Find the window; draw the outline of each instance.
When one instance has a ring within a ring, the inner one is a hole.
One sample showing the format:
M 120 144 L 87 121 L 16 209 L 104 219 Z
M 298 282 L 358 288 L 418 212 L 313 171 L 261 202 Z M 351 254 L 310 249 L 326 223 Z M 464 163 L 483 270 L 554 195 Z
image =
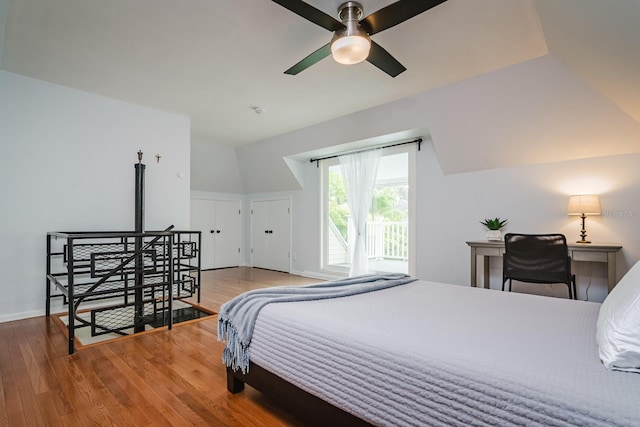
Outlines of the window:
M 412 197 L 411 183 L 413 158 L 415 151 L 414 145 L 404 145 L 383 150 L 376 180 L 373 199 L 366 230 L 366 243 L 370 270 L 378 272 L 399 272 L 408 273 L 413 270 L 410 266 L 411 243 L 410 224 Z M 350 233 L 350 212 L 338 159 L 329 159 L 322 162 L 323 224 L 323 269 L 338 272 L 348 272 L 350 265 Z

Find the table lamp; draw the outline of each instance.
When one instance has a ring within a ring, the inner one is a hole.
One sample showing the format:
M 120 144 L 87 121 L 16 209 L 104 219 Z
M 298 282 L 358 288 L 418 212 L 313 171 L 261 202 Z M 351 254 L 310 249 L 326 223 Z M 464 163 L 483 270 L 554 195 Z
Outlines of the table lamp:
M 601 215 L 601 208 L 599 198 L 597 195 L 570 195 L 567 211 L 567 215 L 580 215 L 582 221 L 581 240 L 577 241 L 577 243 L 592 243 L 586 239 L 585 220 L 587 215 Z

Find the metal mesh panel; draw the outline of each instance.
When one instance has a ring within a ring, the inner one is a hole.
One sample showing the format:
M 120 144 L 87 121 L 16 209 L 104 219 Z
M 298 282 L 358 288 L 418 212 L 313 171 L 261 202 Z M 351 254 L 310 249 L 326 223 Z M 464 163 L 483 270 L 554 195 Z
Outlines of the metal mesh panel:
M 92 310 L 91 315 L 91 330 L 92 336 L 96 336 L 113 332 L 123 332 L 124 330 L 133 328 L 135 324 L 135 305 L 131 303 L 117 306 L 106 307 Z M 144 316 L 143 323 L 149 323 L 157 321 L 157 301 L 153 300 L 149 300 L 143 302 L 143 308 Z
M 94 288 L 95 282 L 75 284 L 74 289 L 76 298 L 81 298 L 85 301 L 123 296 L 126 294 L 131 294 L 135 288 L 135 282 L 131 277 L 126 280 L 110 280 L 106 281 Z M 144 277 L 144 287 L 156 285 L 166 284 L 166 277 L 163 275 L 150 275 Z
M 116 274 L 125 274 L 134 273 L 136 267 L 134 258 L 124 264 L 127 259 L 132 257 L 132 253 L 122 252 L 104 252 L 100 253 L 90 253 L 91 273 L 92 277 L 98 277 L 110 274 L 117 268 Z M 157 262 L 156 251 L 152 250 L 144 250 L 142 256 L 143 267 L 145 274 L 152 274 L 157 272 L 158 267 Z
M 182 275 L 181 280 L 177 283 L 176 283 L 174 295 L 184 297 L 184 293 L 189 294 L 185 296 L 192 296 L 196 291 L 196 282 L 194 277 L 187 275 Z
M 99 253 L 135 252 L 135 244 L 132 242 L 126 243 L 123 242 L 119 243 L 102 243 L 80 244 L 73 244 L 73 254 L 74 262 L 85 262 L 90 261 L 92 255 Z M 68 262 L 68 246 L 64 244 L 64 262 Z
M 180 257 L 185 258 L 192 258 L 196 256 L 197 254 L 197 246 L 195 242 L 180 242 L 179 246 L 181 253 L 180 252 Z M 177 257 L 177 249 L 176 251 L 176 252 L 173 257 Z
M 172 255 L 173 259 L 179 258 L 186 259 L 195 258 L 197 255 L 197 245 L 195 242 L 185 241 L 174 244 Z M 157 243 L 152 245 L 152 249 L 156 251 L 158 257 L 166 257 L 168 252 L 165 244 L 161 243 Z

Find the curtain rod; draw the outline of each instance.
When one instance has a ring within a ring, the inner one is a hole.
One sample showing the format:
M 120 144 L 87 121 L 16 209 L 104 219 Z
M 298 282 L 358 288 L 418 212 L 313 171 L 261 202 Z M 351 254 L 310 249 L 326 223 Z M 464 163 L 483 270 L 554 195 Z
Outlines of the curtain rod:
M 416 138 L 416 139 L 409 141 L 398 143 L 360 150 L 350 151 L 345 152 L 329 156 L 322 157 L 318 158 L 311 158 L 310 163 L 317 162 L 317 166 L 319 166 L 319 161 L 338 157 L 342 155 L 359 153 L 369 151 L 387 148 L 403 145 L 414 143 L 418 143 L 418 151 L 420 151 L 421 143 L 423 138 Z

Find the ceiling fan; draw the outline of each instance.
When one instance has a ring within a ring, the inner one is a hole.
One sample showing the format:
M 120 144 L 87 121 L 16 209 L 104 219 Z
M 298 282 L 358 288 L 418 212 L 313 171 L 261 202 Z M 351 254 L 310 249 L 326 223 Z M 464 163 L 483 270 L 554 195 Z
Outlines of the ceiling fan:
M 343 64 L 353 64 L 366 60 L 394 78 L 407 69 L 382 47 L 373 41 L 369 37 L 403 22 L 446 1 L 447 0 L 400 0 L 385 7 L 364 18 L 362 5 L 354 1 L 347 1 L 338 7 L 338 20 L 301 0 L 273 0 L 273 1 L 300 16 L 334 33 L 331 42 L 312 53 L 287 70 L 285 74 L 295 75 L 313 65 L 331 54 L 336 61 Z

